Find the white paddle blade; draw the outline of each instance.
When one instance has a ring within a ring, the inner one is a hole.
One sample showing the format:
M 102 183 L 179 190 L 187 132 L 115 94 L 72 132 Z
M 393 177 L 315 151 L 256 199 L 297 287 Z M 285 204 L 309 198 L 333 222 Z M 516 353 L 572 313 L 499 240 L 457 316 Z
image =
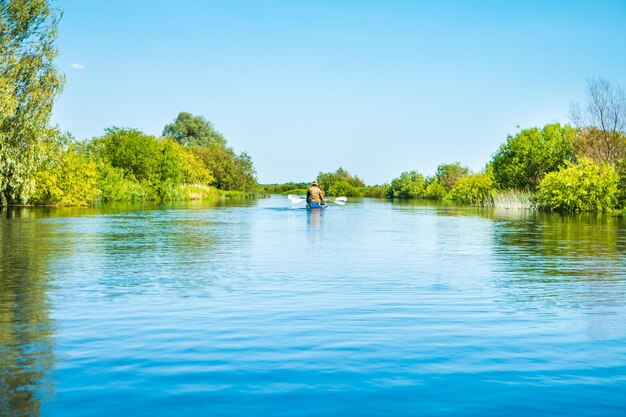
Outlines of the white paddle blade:
M 304 202 L 305 200 L 304 198 L 294 195 L 290 195 L 292 194 L 288 195 L 288 199 L 293 203 L 291 204 L 298 204 Z
M 337 197 L 335 200 L 335 202 L 339 202 L 338 201 L 345 203 L 347 201 L 347 197 L 343 196 L 341 197 Z
M 345 200 L 333 200 L 334 203 L 342 206 L 346 204 Z

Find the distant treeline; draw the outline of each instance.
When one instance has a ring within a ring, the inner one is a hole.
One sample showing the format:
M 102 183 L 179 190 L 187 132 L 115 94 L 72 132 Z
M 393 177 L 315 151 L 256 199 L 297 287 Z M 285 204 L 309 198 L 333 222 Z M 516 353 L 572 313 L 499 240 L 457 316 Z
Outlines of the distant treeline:
M 433 176 L 426 176 L 417 171 L 404 172 L 388 184 L 367 187 L 361 179 L 340 168 L 334 173 L 319 173 L 318 182 L 331 195 L 361 196 L 394 199 L 420 199 L 449 200 L 464 204 L 483 206 L 530 207 L 548 210 L 601 212 L 626 210 L 626 95 L 621 87 L 602 79 L 592 79 L 587 84 L 587 103 L 582 107 L 574 103 L 571 112 L 573 126 L 556 123 L 522 130 L 511 136 L 499 147 L 482 171 L 474 172 L 459 162 L 440 164 Z M 266 185 L 267 192 L 302 192 L 309 184 Z
M 328 195 L 333 196 L 366 197 L 381 198 L 385 197 L 388 189 L 388 185 L 378 186 L 366 186 L 362 179 L 357 176 L 354 176 L 344 169 L 340 167 L 334 172 L 319 172 L 317 179 L 321 187 Z M 292 182 L 281 184 L 267 184 L 260 186 L 265 194 L 305 194 L 311 183 Z

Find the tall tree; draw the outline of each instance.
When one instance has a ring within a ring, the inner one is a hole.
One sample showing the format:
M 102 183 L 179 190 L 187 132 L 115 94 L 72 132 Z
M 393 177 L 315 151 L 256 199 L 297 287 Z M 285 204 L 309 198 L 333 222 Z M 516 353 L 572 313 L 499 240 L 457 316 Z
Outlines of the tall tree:
M 580 131 L 579 139 L 576 143 L 576 149 L 579 156 L 589 157 L 597 162 L 605 162 L 613 165 L 618 161 L 626 157 L 626 93 L 621 87 L 601 78 L 595 78 L 587 81 L 587 102 L 582 109 L 578 103 L 574 103 L 571 108 L 570 117 Z
M 54 100 L 63 87 L 64 79 L 52 63 L 57 54 L 55 43 L 57 36 L 57 25 L 62 13 L 53 4 L 53 0 L 0 0 L 0 203 L 6 204 L 26 202 L 33 187 L 33 171 L 38 164 L 41 154 L 38 149 L 45 137 L 54 134 L 48 126 Z
M 180 112 L 174 122 L 165 126 L 162 135 L 171 137 L 183 145 L 190 146 L 194 146 L 207 147 L 215 145 L 226 146 L 226 141 L 222 134 L 215 130 L 212 123 L 202 116 L 195 116 L 187 112 Z

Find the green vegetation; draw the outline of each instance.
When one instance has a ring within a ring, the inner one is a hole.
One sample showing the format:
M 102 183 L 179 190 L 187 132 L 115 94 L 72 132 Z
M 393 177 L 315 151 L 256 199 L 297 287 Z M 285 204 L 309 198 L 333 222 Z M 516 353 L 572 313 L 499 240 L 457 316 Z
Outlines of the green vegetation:
M 365 183 L 357 176 L 354 176 L 344 169 L 340 167 L 334 172 L 320 172 L 318 175 L 318 181 L 321 188 L 325 190 L 328 195 L 337 196 L 358 196 L 362 193 L 362 189 L 365 187 Z
M 387 198 L 428 198 L 440 200 L 450 200 L 465 204 L 514 208 L 534 208 L 559 211 L 587 211 L 596 212 L 622 210 L 626 213 L 626 95 L 621 88 L 601 79 L 596 79 L 588 81 L 587 92 L 587 104 L 582 109 L 574 104 L 571 117 L 577 126 L 563 126 L 557 123 L 538 128 L 524 129 L 507 139 L 499 148 L 483 172 L 472 174 L 458 163 L 440 165 L 434 177 L 426 177 L 415 171 L 405 172 L 392 181 L 387 194 Z
M 261 188 L 264 194 L 281 194 L 285 195 L 292 194 L 306 194 L 307 190 L 311 183 L 302 183 L 288 182 L 290 183 L 278 184 L 270 184 L 262 185 Z
M 63 87 L 64 79 L 53 65 L 57 52 L 54 42 L 57 36 L 57 25 L 60 15 L 59 11 L 51 7 L 46 0 L 14 0 L 0 2 L 0 204 L 18 204 L 27 202 L 35 187 L 35 171 L 45 158 L 46 140 L 57 134 L 48 124 L 54 100 Z
M 162 139 L 131 129 L 109 128 L 103 136 L 86 142 L 78 142 L 48 125 L 54 100 L 60 91 L 64 80 L 52 63 L 57 54 L 55 43 L 60 12 L 46 0 L 12 0 L 0 2 L 0 115 L 0 205 L 15 204 L 81 205 L 102 201 L 176 200 L 244 196 L 256 193 L 258 187 L 251 158 L 245 153 L 237 154 L 228 146 L 225 138 L 203 117 L 181 112 L 173 122 L 165 126 Z
M 195 116 L 187 112 L 180 112 L 175 120 L 170 124 L 166 125 L 163 131 L 163 136 L 172 138 L 181 144 L 187 146 L 208 147 L 216 145 L 226 146 L 226 141 L 222 134 L 216 131 L 211 123 L 202 116 Z
M 494 185 L 492 170 L 485 171 L 487 172 L 469 175 L 459 178 L 455 186 L 451 189 L 450 196 L 451 199 L 460 203 L 481 206 L 489 206 L 493 205 Z
M 564 168 L 558 171 L 547 174 L 541 183 L 535 199 L 539 207 L 553 210 L 570 211 L 590 211 L 597 212 L 613 210 L 617 201 L 617 189 L 619 177 L 616 171 L 607 162 L 597 163 L 587 158 L 581 158 L 577 164 L 570 163 Z
M 112 202 L 155 201 L 249 197 L 264 193 L 305 194 L 309 183 L 293 183 L 258 186 L 252 158 L 245 152 L 237 154 L 207 118 L 182 112 L 170 123 L 165 126 L 161 138 L 133 129 L 109 128 L 103 136 L 80 142 L 50 126 L 49 121 L 54 100 L 62 88 L 65 79 L 52 64 L 57 54 L 55 44 L 60 13 L 48 0 L 0 0 L 0 163 L 0 204 L 87 205 L 97 201 Z M 626 95 L 620 87 L 602 79 L 593 79 L 587 83 L 587 102 L 584 106 L 573 105 L 571 115 L 574 126 L 554 124 L 524 129 L 508 137 L 481 172 L 472 172 L 458 162 L 440 165 L 433 176 L 426 176 L 414 170 L 402 173 L 388 184 L 367 187 L 362 179 L 340 167 L 335 172 L 319 172 L 318 181 L 330 196 L 447 200 L 479 206 L 526 207 L 564 211 L 626 211 Z
M 491 162 L 495 184 L 500 189 L 516 189 L 533 191 L 537 189 L 543 177 L 549 172 L 553 172 L 564 166 L 566 162 L 574 160 L 573 144 L 576 134 L 576 130 L 568 126 L 563 127 L 559 124 L 550 124 L 541 129 L 535 128 L 525 129 L 513 136 L 509 136 L 504 144 L 498 149 Z

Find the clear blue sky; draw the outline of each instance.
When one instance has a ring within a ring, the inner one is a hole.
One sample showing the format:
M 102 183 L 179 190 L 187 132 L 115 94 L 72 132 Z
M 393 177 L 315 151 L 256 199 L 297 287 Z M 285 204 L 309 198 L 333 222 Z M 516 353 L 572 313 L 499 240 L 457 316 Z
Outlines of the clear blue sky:
M 135 127 L 156 136 L 182 110 L 207 117 L 237 151 L 246 151 L 253 157 L 260 182 L 309 181 L 320 171 L 334 170 L 341 165 L 370 184 L 387 182 L 408 169 L 431 175 L 439 163 L 459 161 L 479 171 L 507 136 L 521 128 L 542 125 L 552 121 L 567 122 L 570 102 L 583 100 L 586 79 L 601 76 L 626 87 L 626 0 L 607 1 L 327 1 L 58 0 L 65 14 L 60 24 L 58 65 L 68 77 L 65 89 L 57 103 L 53 120 L 80 140 L 100 135 L 109 126 Z

